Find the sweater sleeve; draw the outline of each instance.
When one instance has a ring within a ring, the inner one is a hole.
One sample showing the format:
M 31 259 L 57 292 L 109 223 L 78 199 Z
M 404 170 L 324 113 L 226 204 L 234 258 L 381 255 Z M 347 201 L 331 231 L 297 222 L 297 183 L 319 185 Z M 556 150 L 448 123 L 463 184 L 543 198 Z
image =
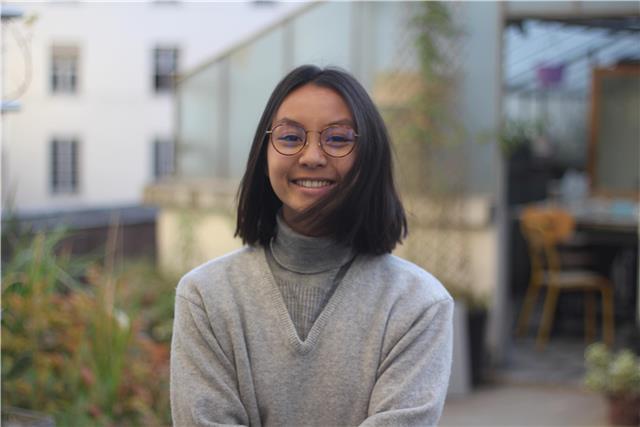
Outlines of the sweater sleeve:
M 448 386 L 451 368 L 453 301 L 448 298 L 435 303 L 423 312 L 393 346 L 383 359 L 378 369 L 377 378 L 369 403 L 368 418 L 360 425 L 365 427 L 384 426 L 431 426 L 437 424 L 441 415 Z
M 239 396 L 235 367 L 223 350 L 215 336 L 208 317 L 204 309 L 190 298 L 180 295 L 180 284 L 176 298 L 171 354 L 170 393 L 173 424 L 178 427 L 187 426 L 236 426 L 249 424 L 248 415 Z

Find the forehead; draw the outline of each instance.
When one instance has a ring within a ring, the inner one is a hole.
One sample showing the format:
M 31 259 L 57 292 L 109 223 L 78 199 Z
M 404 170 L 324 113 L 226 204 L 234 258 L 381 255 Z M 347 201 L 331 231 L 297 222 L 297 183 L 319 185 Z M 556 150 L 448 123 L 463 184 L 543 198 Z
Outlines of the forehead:
M 316 84 L 307 84 L 296 89 L 287 95 L 278 109 L 275 116 L 274 121 L 286 119 L 291 120 L 307 125 L 327 124 L 331 122 L 347 120 L 353 120 L 353 116 L 346 102 L 338 92 L 330 88 L 314 85 Z

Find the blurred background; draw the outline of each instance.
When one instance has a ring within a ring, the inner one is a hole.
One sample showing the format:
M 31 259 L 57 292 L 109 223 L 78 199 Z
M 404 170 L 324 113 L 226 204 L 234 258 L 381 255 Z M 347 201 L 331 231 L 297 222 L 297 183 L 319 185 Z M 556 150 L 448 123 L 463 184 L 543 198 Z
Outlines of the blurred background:
M 234 237 L 236 192 L 259 118 L 274 85 L 292 68 L 305 63 L 340 66 L 355 75 L 372 96 L 385 119 L 393 139 L 397 180 L 409 215 L 410 236 L 395 252 L 437 275 L 456 300 L 453 373 L 442 425 L 638 425 L 640 421 L 640 318 L 638 250 L 640 171 L 640 5 L 635 1 L 479 2 L 199 2 L 152 0 L 133 3 L 55 1 L 36 3 L 2 2 L 2 420 L 5 425 L 169 425 L 168 366 L 175 286 L 180 276 L 198 264 L 242 246 Z

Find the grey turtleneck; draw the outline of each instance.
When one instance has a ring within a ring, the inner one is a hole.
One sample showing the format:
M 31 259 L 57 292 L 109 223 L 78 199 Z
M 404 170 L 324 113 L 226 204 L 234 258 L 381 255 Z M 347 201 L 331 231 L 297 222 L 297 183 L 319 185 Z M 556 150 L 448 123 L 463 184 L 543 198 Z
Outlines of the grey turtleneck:
M 354 254 L 350 247 L 337 243 L 333 238 L 304 236 L 296 232 L 288 226 L 279 214 L 277 218 L 277 229 L 276 236 L 271 242 L 267 255 L 267 260 L 277 285 L 281 293 L 290 317 L 301 340 L 305 340 L 314 323 L 332 295 L 353 258 Z

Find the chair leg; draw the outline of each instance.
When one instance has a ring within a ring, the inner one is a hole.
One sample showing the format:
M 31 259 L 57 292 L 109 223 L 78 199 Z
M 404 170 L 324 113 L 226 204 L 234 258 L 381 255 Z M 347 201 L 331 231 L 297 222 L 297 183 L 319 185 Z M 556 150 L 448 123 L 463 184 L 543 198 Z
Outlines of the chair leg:
M 584 292 L 585 311 L 584 315 L 585 323 L 585 343 L 589 344 L 595 341 L 596 329 L 596 310 L 595 305 L 596 305 L 594 292 L 588 291 Z
M 538 333 L 536 344 L 537 350 L 543 350 L 548 340 L 553 322 L 559 291 L 558 289 L 552 287 L 548 287 L 543 309 L 542 321 Z
M 614 304 L 614 297 L 613 290 L 609 287 L 602 288 L 602 295 L 603 337 L 604 341 L 609 347 L 613 346 L 615 339 L 615 327 Z
M 526 335 L 529 323 L 530 317 L 536 302 L 539 290 L 539 286 L 529 285 L 527 289 L 521 310 L 517 325 L 516 332 L 516 336 L 521 337 Z

